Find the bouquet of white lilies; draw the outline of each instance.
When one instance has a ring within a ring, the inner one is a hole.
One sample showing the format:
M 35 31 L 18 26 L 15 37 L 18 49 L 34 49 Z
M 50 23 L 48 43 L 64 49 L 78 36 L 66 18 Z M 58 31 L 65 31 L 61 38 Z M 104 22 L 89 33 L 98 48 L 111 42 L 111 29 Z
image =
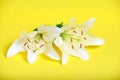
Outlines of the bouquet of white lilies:
M 60 60 L 60 58 L 56 50 L 54 49 L 53 44 L 61 50 L 62 54 L 62 64 L 64 65 L 68 60 L 70 55 L 81 58 L 81 59 L 85 60 L 89 60 L 89 56 L 86 50 L 85 51 L 85 46 L 95 46 L 102 45 L 104 42 L 104 40 L 96 37 L 91 36 L 88 31 L 92 26 L 95 20 L 94 18 L 93 18 L 81 24 L 75 24 L 75 19 L 71 19 L 69 23 L 65 25 L 63 25 L 63 23 L 58 24 L 55 26 L 48 26 L 44 25 L 39 27 L 35 29 L 31 32 L 28 34 L 21 32 L 20 38 L 16 39 L 13 43 L 9 49 L 7 53 L 7 58 L 11 57 L 17 54 L 17 53 L 27 51 L 27 59 L 30 64 L 34 63 L 39 55 L 43 53 L 44 54 L 55 60 Z

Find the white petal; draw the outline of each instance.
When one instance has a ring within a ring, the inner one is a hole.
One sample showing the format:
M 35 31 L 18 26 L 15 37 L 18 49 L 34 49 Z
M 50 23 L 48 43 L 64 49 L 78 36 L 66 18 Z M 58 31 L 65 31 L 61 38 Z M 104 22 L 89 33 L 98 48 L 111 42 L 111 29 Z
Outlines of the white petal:
M 42 26 L 38 28 L 39 32 L 42 33 L 43 33 L 43 37 L 45 41 L 51 41 L 55 39 L 56 36 L 57 38 L 60 34 L 61 33 L 61 29 L 57 27 L 51 26 L 52 27 L 46 26 Z
M 95 21 L 95 18 L 92 18 L 90 19 L 84 23 L 80 25 L 80 27 L 91 28 L 93 25 Z
M 42 40 L 41 39 L 37 45 L 36 43 L 36 47 L 40 49 L 35 52 L 37 55 L 38 55 L 44 52 L 46 47 L 46 45 L 44 41 Z
M 32 38 L 34 38 L 38 32 L 37 31 L 33 31 L 29 33 L 28 36 Z
M 28 52 L 27 59 L 30 64 L 32 64 L 36 61 L 37 57 L 37 54 L 30 52 Z
M 86 26 L 89 28 L 91 28 L 93 25 L 95 21 L 95 18 L 91 18 L 91 19 L 85 22 Z
M 75 28 L 76 26 L 74 19 L 70 20 L 70 21 L 66 26 L 65 24 L 62 28 L 63 31 L 67 31 L 71 29 L 71 28 Z
M 84 46 L 98 46 L 104 44 L 104 40 L 100 38 L 94 37 L 90 37 L 92 38 L 88 38 L 88 39 L 83 41 L 82 44 L 83 42 Z
M 20 38 L 23 39 L 32 38 L 33 39 L 36 35 L 38 32 L 37 31 L 33 31 L 28 34 L 24 33 L 26 32 L 21 32 L 20 34 Z
M 71 53 L 71 55 L 78 57 L 84 60 L 89 60 L 89 56 L 87 52 L 84 48 L 80 48 L 82 49 L 79 49 Z
M 70 54 L 73 52 L 72 45 L 69 43 L 64 41 L 63 45 L 61 49 L 62 50 L 64 50 L 65 52 L 63 53 Z M 63 52 L 64 51 L 62 51 L 62 52 Z
M 74 23 L 76 21 L 75 18 L 71 18 L 70 21 L 70 23 Z
M 63 52 L 62 55 L 62 65 L 66 64 L 69 58 L 69 55 Z
M 24 46 L 24 40 L 20 39 L 16 39 L 18 40 L 15 40 L 11 47 L 9 49 L 7 53 L 7 58 L 11 57 L 17 54 L 17 53 L 25 51 Z
M 63 43 L 63 41 L 61 37 L 57 37 L 54 41 L 55 45 L 59 47 L 62 47 Z
M 45 54 L 51 58 L 55 60 L 60 60 L 60 58 L 56 51 L 54 49 L 51 42 L 49 43 L 47 43 L 46 46 Z
M 71 53 L 72 52 L 71 45 L 64 41 L 63 44 L 62 48 L 61 46 L 60 49 L 62 52 L 62 65 L 66 64 L 69 58 L 69 56 Z
M 20 39 L 24 39 L 24 40 L 28 38 L 28 36 L 25 32 L 21 32 L 20 35 Z

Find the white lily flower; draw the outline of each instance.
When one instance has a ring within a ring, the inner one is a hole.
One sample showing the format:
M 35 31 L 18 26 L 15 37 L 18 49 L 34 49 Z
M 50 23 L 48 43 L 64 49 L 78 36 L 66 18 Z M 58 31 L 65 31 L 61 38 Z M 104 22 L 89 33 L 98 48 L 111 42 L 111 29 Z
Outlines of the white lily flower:
M 23 33 L 22 31 L 21 35 L 22 36 L 18 39 L 14 41 L 14 42 L 9 49 L 7 53 L 7 58 L 11 57 L 17 54 L 17 53 L 27 51 L 28 54 L 27 57 L 28 62 L 32 64 L 33 63 L 34 63 L 37 58 L 38 55 L 44 52 L 45 48 L 45 43 L 41 38 L 41 34 L 35 31 L 32 32 L 28 34 Z
M 96 37 L 91 36 L 88 31 L 92 26 L 95 20 L 94 18 L 91 19 L 82 24 L 75 24 L 75 19 L 71 19 L 70 23 L 64 26 L 62 25 L 63 23 L 58 24 L 55 26 L 39 26 L 41 27 L 34 29 L 36 30 L 28 34 L 22 33 L 21 32 L 21 37 L 18 39 L 16 39 L 9 49 L 7 54 L 7 58 L 11 57 L 17 54 L 17 53 L 27 51 L 27 58 L 28 62 L 32 64 L 33 63 L 36 61 L 38 55 L 44 52 L 46 55 L 55 60 L 60 60 L 60 58 L 59 56 L 53 47 L 53 42 L 62 52 L 62 64 L 64 65 L 68 60 L 70 55 L 81 58 L 81 59 L 85 60 L 89 60 L 89 56 L 86 50 L 85 51 L 85 46 L 93 46 L 102 45 L 104 42 L 104 40 Z
M 80 58 L 84 60 L 89 60 L 89 56 L 87 52 L 84 47 L 87 46 L 102 45 L 104 42 L 104 40 L 96 37 L 91 36 L 88 32 L 88 31 L 92 26 L 95 20 L 94 18 L 91 19 L 82 24 L 75 24 L 74 21 L 75 21 L 73 18 L 69 24 L 62 27 L 63 32 L 61 33 L 59 37 L 56 38 L 54 42 L 56 46 L 58 46 L 62 52 L 62 64 L 64 65 L 68 60 L 70 55 L 72 55 Z
M 51 58 L 55 60 L 60 60 L 60 58 L 56 51 L 54 49 L 52 44 L 53 44 L 54 39 L 60 35 L 61 31 L 61 29 L 55 26 L 42 26 L 38 28 L 38 32 L 40 32 L 45 36 L 42 37 L 46 43 L 46 45 L 45 54 Z

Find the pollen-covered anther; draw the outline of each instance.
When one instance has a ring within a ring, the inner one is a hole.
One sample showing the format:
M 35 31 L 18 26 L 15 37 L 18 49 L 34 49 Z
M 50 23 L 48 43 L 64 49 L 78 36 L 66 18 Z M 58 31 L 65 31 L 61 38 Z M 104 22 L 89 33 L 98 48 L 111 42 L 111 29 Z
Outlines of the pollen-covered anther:
M 74 30 L 73 32 L 76 33 L 78 32 Z
M 35 51 L 37 50 L 33 50 L 33 53 L 37 52 Z
M 81 30 L 81 35 L 83 35 L 83 30 Z
M 39 42 L 35 40 L 35 44 L 36 42 L 38 45 Z
M 43 44 L 39 46 L 41 47 L 40 48 L 44 46 L 44 44 Z
M 55 37 L 53 41 L 56 40 L 56 37 Z
M 28 42 L 31 42 L 29 41 L 31 40 L 27 39 Z
M 27 48 L 30 49 L 29 45 L 27 45 Z
M 29 43 L 27 42 L 23 45 L 25 46 Z
M 73 42 L 73 40 L 74 39 L 70 38 L 70 42 Z
M 85 40 L 87 40 L 87 38 L 85 37 L 82 38 Z
M 71 45 L 72 49 L 74 49 L 74 47 L 75 46 Z
M 82 48 L 82 44 L 80 42 L 80 47 L 78 48 Z

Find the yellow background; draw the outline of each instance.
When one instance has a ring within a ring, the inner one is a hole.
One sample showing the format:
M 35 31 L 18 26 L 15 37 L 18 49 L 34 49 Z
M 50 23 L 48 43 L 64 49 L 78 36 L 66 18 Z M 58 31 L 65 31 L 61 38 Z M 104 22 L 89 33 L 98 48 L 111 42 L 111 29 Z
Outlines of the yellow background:
M 118 0 L 0 0 L 0 80 L 19 80 L 26 79 L 31 80 L 36 79 L 47 80 L 45 79 L 52 80 L 74 80 L 72 79 L 79 80 L 120 80 L 120 46 L 120 13 L 120 1 Z M 105 40 L 105 44 L 99 47 L 87 47 L 87 51 L 89 52 L 90 56 L 90 60 L 88 61 L 84 61 L 80 59 L 74 57 L 70 57 L 68 63 L 63 66 L 61 65 L 61 61 L 55 61 L 48 58 L 43 55 L 40 55 L 37 60 L 34 64 L 28 64 L 28 63 L 26 59 L 26 53 L 22 53 L 8 59 L 6 57 L 6 53 L 8 49 L 14 40 L 19 37 L 20 32 L 22 31 L 29 32 L 33 30 L 36 27 L 43 24 L 48 24 L 55 25 L 63 21 L 65 25 L 68 21 L 72 17 L 76 18 L 77 22 L 78 23 L 83 22 L 93 17 L 96 18 L 96 22 L 90 32 L 94 35 L 98 36 L 104 39 Z

